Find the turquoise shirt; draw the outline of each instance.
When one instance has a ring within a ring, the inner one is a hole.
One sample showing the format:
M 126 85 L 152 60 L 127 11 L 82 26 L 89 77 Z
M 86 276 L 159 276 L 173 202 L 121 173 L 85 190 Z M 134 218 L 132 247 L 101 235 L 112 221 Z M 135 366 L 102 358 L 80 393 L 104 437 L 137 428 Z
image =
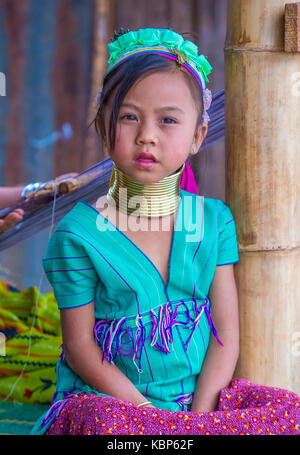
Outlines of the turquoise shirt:
M 211 303 L 207 295 L 217 266 L 239 262 L 235 223 L 229 207 L 220 200 L 197 195 L 181 190 L 181 200 L 176 215 L 169 264 L 169 278 L 166 284 L 160 273 L 149 257 L 128 238 L 124 233 L 86 202 L 80 200 L 58 224 L 50 239 L 43 264 L 46 275 L 53 288 L 59 309 L 79 307 L 94 302 L 96 323 L 94 335 L 106 358 L 120 368 L 144 396 L 158 408 L 172 411 L 189 410 L 196 384 L 208 346 L 211 330 L 216 335 L 210 315 Z M 44 427 L 40 428 L 42 417 L 34 427 L 33 433 L 43 433 L 52 422 L 59 401 L 68 393 L 75 394 L 81 392 L 103 394 L 90 388 L 70 369 L 62 355 L 57 365 L 57 385 L 54 400 L 55 407 L 49 413 Z

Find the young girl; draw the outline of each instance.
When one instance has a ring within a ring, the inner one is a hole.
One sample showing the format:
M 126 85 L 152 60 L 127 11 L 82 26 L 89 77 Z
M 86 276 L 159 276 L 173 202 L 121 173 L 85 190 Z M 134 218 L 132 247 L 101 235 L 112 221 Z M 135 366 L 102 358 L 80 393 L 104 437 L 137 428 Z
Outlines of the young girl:
M 57 386 L 51 409 L 34 425 L 33 434 L 223 434 L 299 434 L 299 399 L 295 394 L 278 389 L 259 386 L 242 379 L 232 379 L 238 356 L 238 306 L 233 264 L 239 261 L 235 224 L 229 207 L 220 200 L 199 196 L 194 188 L 191 172 L 187 163 L 188 156 L 197 153 L 206 135 L 211 94 L 206 88 L 211 66 L 203 55 L 199 55 L 196 45 L 171 30 L 158 29 L 121 32 L 108 47 L 110 55 L 109 66 L 103 83 L 96 123 L 114 164 L 108 193 L 93 206 L 81 201 L 60 221 L 50 240 L 43 263 L 46 275 L 52 285 L 61 315 L 63 351 L 57 366 Z

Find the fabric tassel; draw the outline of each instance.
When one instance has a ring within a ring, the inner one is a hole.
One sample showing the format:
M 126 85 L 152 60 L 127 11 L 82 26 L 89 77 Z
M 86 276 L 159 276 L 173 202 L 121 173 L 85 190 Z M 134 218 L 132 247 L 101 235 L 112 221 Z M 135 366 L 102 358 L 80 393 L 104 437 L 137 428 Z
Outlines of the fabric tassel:
M 185 344 L 186 352 L 188 350 L 195 331 L 205 312 L 211 331 L 219 343 L 223 346 L 222 342 L 219 339 L 211 318 L 210 309 L 211 303 L 209 298 L 205 298 L 203 304 L 197 307 L 197 300 L 193 298 L 193 310 L 189 309 L 184 300 L 178 303 L 172 312 L 171 302 L 167 302 L 166 306 L 160 305 L 157 315 L 153 309 L 149 311 L 152 327 L 149 335 L 146 337 L 146 329 L 143 323 L 142 315 L 136 315 L 136 327 L 135 336 L 131 335 L 128 326 L 124 331 L 123 326 L 126 321 L 126 316 L 118 320 L 100 320 L 95 324 L 94 331 L 95 342 L 103 349 L 102 364 L 105 357 L 111 363 L 113 363 L 117 355 L 126 356 L 132 356 L 133 363 L 136 367 L 138 372 L 142 374 L 141 362 L 144 345 L 148 338 L 150 341 L 150 345 L 165 353 L 170 353 L 170 346 L 173 342 L 173 336 L 172 329 L 177 325 L 183 326 L 191 331 Z M 126 343 L 132 346 L 129 350 L 125 350 L 122 346 L 122 338 L 127 334 Z M 185 321 L 179 320 L 179 315 L 185 316 Z M 184 307 L 184 311 L 178 312 Z M 194 315 L 190 315 L 193 311 Z
M 176 402 L 181 406 L 181 410 L 184 411 L 188 411 L 191 404 L 192 404 L 193 396 L 195 394 L 191 393 L 181 395 L 177 400 L 174 401 Z
M 139 373 L 143 372 L 141 368 L 141 357 L 145 340 L 145 329 L 143 325 L 141 319 L 143 318 L 139 315 L 137 315 L 136 320 L 137 329 L 136 334 L 134 346 L 134 350 L 133 361 Z M 135 360 L 137 358 L 138 354 L 139 352 L 139 365 L 138 367 L 136 363 Z
M 194 332 L 198 324 L 199 323 L 203 313 L 204 309 L 203 307 L 200 312 L 196 318 L 192 326 L 192 331 L 186 343 L 185 342 L 186 351 L 187 353 L 190 343 L 191 339 L 192 339 Z M 203 304 L 202 306 L 204 306 Z
M 209 304 L 209 308 L 207 309 L 206 307 L 204 308 L 208 321 L 211 330 L 213 334 L 217 340 L 220 345 L 224 346 L 224 345 L 219 338 L 217 334 L 217 332 L 213 324 L 211 317 L 211 302 L 209 298 L 207 298 Z
M 121 328 L 126 320 L 125 316 L 118 321 L 114 320 L 110 321 L 102 320 L 96 322 L 94 329 L 94 337 L 96 342 L 100 347 L 100 338 L 103 332 L 104 333 L 102 345 L 103 353 L 102 359 L 102 363 L 103 363 L 105 356 L 110 363 L 114 363 L 115 358 L 119 352 L 120 348 L 120 338 Z M 117 349 L 114 355 L 112 353 L 112 346 L 115 340 Z M 114 327 L 115 323 L 117 325 Z
M 155 347 L 163 352 L 168 353 L 170 352 L 168 340 L 171 344 L 173 341 L 172 330 L 173 326 L 178 325 L 186 325 L 190 322 L 191 318 L 188 310 L 186 307 L 186 312 L 188 320 L 185 322 L 176 321 L 178 308 L 181 305 L 187 306 L 182 300 L 175 308 L 173 314 L 171 308 L 171 304 L 172 303 L 168 302 L 164 309 L 160 306 L 158 317 L 153 310 L 150 311 L 152 318 L 152 330 L 150 338 L 151 338 L 151 346 L 155 346 Z M 157 340 L 160 337 L 162 344 L 160 345 Z
M 62 411 L 67 401 L 70 397 L 74 396 L 74 393 L 70 392 L 72 393 L 67 393 L 64 397 L 64 398 L 54 403 L 53 404 L 54 398 L 54 396 L 51 403 L 51 406 L 44 418 L 41 424 L 41 427 L 43 427 L 49 423 L 54 417 L 58 417 Z M 57 394 L 56 392 L 55 396 L 55 398 Z

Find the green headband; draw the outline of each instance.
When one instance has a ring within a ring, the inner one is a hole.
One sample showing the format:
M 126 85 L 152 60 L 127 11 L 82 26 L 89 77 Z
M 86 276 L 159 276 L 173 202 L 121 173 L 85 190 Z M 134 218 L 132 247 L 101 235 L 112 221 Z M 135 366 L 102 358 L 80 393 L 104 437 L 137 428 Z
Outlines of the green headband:
M 126 60 L 138 54 L 154 53 L 159 54 L 177 61 L 181 65 L 185 67 L 196 77 L 204 92 L 206 84 L 209 81 L 207 76 L 211 73 L 212 68 L 210 64 L 207 60 L 204 55 L 198 55 L 198 48 L 193 42 L 186 40 L 179 34 L 167 29 L 146 28 L 135 31 L 129 31 L 121 35 L 114 41 L 109 43 L 107 47 L 110 57 L 108 62 L 109 66 L 106 75 L 110 72 L 117 66 Z
M 178 65 L 183 66 L 197 79 L 202 90 L 203 96 L 203 109 L 202 122 L 209 124 L 210 119 L 208 112 L 212 102 L 212 94 L 210 90 L 206 88 L 206 82 L 209 81 L 207 76 L 211 73 L 212 67 L 203 54 L 198 56 L 198 48 L 193 42 L 186 40 L 179 34 L 167 29 L 158 29 L 146 28 L 135 31 L 128 31 L 122 34 L 115 40 L 108 44 L 107 48 L 110 55 L 108 63 L 109 64 L 106 75 L 123 62 L 139 54 L 158 54 L 176 61 Z M 97 107 L 101 104 L 102 87 L 98 91 L 95 101 L 94 106 Z

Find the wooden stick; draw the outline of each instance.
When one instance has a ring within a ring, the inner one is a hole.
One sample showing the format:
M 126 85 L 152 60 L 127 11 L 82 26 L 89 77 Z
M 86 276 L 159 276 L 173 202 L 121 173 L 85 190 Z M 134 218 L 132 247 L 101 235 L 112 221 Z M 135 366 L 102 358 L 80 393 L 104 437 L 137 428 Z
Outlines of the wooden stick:
M 87 183 L 99 174 L 102 171 L 96 171 L 98 172 L 89 173 L 80 177 L 72 178 L 62 182 L 59 185 L 59 192 L 60 194 L 64 194 L 73 191 Z
M 284 42 L 285 52 L 292 52 L 290 53 L 300 52 L 300 2 L 296 3 L 289 3 L 285 5 L 285 37 Z
M 78 177 L 71 178 L 61 181 L 57 181 L 53 180 L 47 183 L 43 188 L 38 191 L 26 194 L 26 200 L 38 198 L 43 195 L 52 194 L 58 189 L 58 194 L 64 194 L 75 190 L 81 187 L 87 183 L 99 174 L 103 172 L 102 170 L 95 172 L 91 172 Z

